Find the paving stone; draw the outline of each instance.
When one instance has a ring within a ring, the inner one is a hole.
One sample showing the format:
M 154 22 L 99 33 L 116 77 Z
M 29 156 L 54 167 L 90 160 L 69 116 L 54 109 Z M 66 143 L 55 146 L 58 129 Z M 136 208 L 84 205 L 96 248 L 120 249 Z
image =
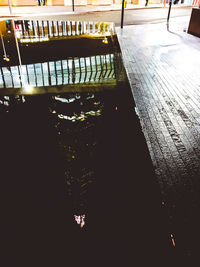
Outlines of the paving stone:
M 194 255 L 195 248 L 192 244 L 195 238 L 190 236 L 190 231 L 196 231 L 196 236 L 200 237 L 200 232 L 198 228 L 192 227 L 194 220 L 198 225 L 198 210 L 200 207 L 200 89 L 200 77 L 199 73 L 200 65 L 200 38 L 192 36 L 182 31 L 187 25 L 179 24 L 178 19 L 177 22 L 170 26 L 170 31 L 168 31 L 165 24 L 130 26 L 124 27 L 123 30 L 117 28 L 116 30 L 121 48 L 125 67 L 130 82 L 131 88 L 139 114 L 140 122 L 147 144 L 161 191 L 163 198 L 166 202 L 166 212 L 168 213 L 169 229 L 176 231 L 178 236 L 178 241 L 183 251 L 190 251 L 189 255 Z M 184 233 L 187 237 L 184 242 Z

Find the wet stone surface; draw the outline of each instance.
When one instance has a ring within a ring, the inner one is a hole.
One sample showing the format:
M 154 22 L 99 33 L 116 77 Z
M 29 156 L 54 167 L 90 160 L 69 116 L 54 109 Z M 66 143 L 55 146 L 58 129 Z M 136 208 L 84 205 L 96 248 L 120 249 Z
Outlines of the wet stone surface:
M 198 59 L 200 55 L 199 44 L 199 39 L 186 33 L 182 30 L 187 24 L 187 20 L 182 24 L 182 20 L 170 24 L 169 31 L 164 24 L 126 27 L 121 31 L 117 28 L 117 32 L 125 64 L 137 108 L 139 111 L 140 120 L 150 153 L 162 194 L 162 198 L 164 203 L 163 207 L 167 215 L 168 221 L 168 234 L 172 233 L 175 240 L 175 245 L 174 256 L 178 263 L 186 263 L 188 259 L 190 263 L 198 258 L 198 241 L 200 236 L 199 223 L 199 219 L 200 197 L 199 193 L 200 183 L 200 146 L 199 117 L 200 113 L 199 104 L 200 97 L 199 90 L 199 84 L 200 82 L 198 70 L 200 66 Z

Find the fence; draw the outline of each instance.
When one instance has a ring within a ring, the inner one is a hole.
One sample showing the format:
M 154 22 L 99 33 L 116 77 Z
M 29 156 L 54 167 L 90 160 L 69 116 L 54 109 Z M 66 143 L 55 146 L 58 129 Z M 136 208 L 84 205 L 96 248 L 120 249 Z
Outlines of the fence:
M 15 22 L 15 26 L 17 34 L 21 42 L 25 41 L 26 43 L 29 39 L 30 42 L 46 40 L 50 38 L 68 36 L 89 35 L 110 35 L 114 34 L 114 23 L 96 22 L 71 21 L 51 21 L 41 20 L 43 21 L 35 20 L 19 20 Z
M 102 55 L 87 57 L 74 58 L 47 62 L 34 64 L 22 65 L 22 77 L 20 80 L 20 67 L 18 66 L 4 67 L 0 68 L 0 88 L 20 88 L 27 84 L 28 84 L 34 87 L 47 86 L 52 86 L 72 84 L 77 84 L 91 82 L 100 82 L 105 81 L 111 79 L 116 79 L 117 73 L 120 73 L 120 65 L 118 62 L 121 55 L 115 54 L 108 54 L 106 55 Z

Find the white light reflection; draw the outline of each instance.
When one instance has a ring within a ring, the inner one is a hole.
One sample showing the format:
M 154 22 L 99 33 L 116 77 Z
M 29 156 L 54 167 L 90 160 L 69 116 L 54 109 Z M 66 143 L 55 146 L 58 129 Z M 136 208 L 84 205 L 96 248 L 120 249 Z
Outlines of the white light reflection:
M 64 103 L 70 103 L 75 101 L 76 99 L 77 98 L 72 98 L 68 99 L 55 96 L 55 100 L 57 100 Z
M 85 213 L 84 215 L 78 215 L 80 216 L 74 215 L 75 219 L 75 220 L 77 223 L 78 224 L 79 224 L 81 228 L 85 225 L 85 220 L 84 222 L 85 217 Z
M 92 116 L 100 116 L 101 114 L 101 110 L 96 110 L 98 111 L 81 112 L 81 114 L 79 115 L 73 116 L 69 116 L 61 114 L 60 114 L 57 116 L 61 119 L 71 120 L 73 122 L 80 120 L 81 121 L 85 120 L 87 117 Z
M 42 42 L 49 41 L 49 38 L 47 37 L 41 37 L 43 38 L 39 37 L 41 38 L 28 38 L 20 39 L 20 42 L 23 43 L 31 43 Z M 17 36 L 19 39 L 20 35 L 20 34 L 18 34 Z
M 103 43 L 108 44 L 108 39 L 109 38 L 105 37 L 104 38 L 102 41 Z
M 32 93 L 34 89 L 31 85 L 27 84 L 28 85 L 25 85 L 22 89 L 24 93 Z
M 9 57 L 4 55 L 3 57 L 3 61 L 4 60 L 8 62 L 10 61 L 10 58 Z
M 20 38 L 20 32 L 18 31 L 16 31 L 16 37 L 19 38 Z

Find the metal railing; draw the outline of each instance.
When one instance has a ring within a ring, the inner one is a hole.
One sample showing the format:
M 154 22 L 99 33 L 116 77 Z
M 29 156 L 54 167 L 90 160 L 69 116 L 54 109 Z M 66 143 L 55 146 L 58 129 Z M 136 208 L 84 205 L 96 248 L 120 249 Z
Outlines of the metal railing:
M 120 55 L 118 53 L 114 54 L 101 55 L 88 57 L 73 58 L 55 61 L 52 61 L 34 64 L 22 65 L 22 77 L 20 80 L 20 71 L 19 66 L 4 67 L 0 68 L 0 88 L 22 88 L 24 84 L 28 84 L 34 87 L 47 86 L 52 86 L 72 84 L 77 84 L 91 82 L 101 82 L 106 81 L 110 79 L 116 79 L 118 74 L 120 73 L 121 64 L 119 64 Z
M 47 40 L 51 38 L 58 37 L 76 36 L 85 35 L 113 35 L 115 31 L 114 28 L 114 23 L 96 22 L 73 21 L 52 21 L 40 20 L 42 21 L 36 20 L 19 20 L 15 22 L 15 26 L 18 36 L 23 43 L 23 39 L 28 42 L 27 38 L 31 41 L 38 41 Z

